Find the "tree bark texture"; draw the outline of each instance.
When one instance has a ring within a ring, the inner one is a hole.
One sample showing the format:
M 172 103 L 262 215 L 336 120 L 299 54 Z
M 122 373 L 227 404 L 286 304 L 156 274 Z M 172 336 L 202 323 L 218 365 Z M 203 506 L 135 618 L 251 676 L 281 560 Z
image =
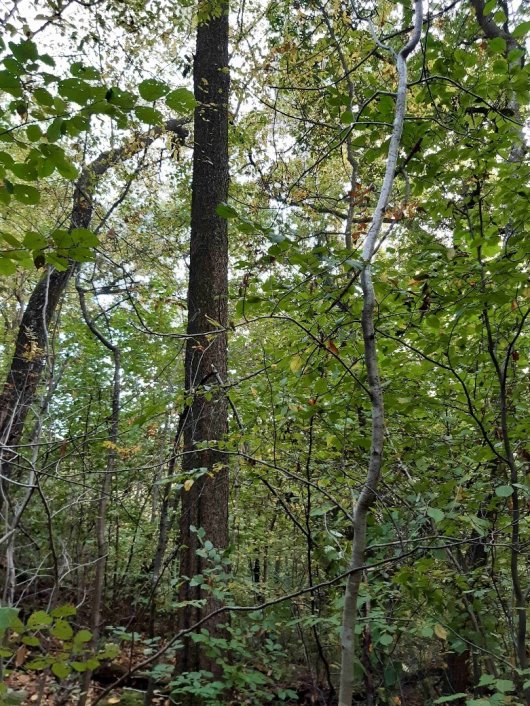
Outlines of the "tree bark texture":
M 208 560 L 196 555 L 202 544 L 193 528 L 202 528 L 205 534 L 202 541 L 210 541 L 218 550 L 228 546 L 228 472 L 223 455 L 214 446 L 225 437 L 227 430 L 227 400 L 217 381 L 226 379 L 227 365 L 228 244 L 227 221 L 216 214 L 217 205 L 228 199 L 228 109 L 229 87 L 228 50 L 228 6 L 223 3 L 212 6 L 213 16 L 201 20 L 198 25 L 194 66 L 194 93 L 199 105 L 195 108 L 189 281 L 188 290 L 188 335 L 185 359 L 185 384 L 189 402 L 185 413 L 183 470 L 194 483 L 189 490 L 182 490 L 180 528 L 180 575 L 183 580 L 179 592 L 179 601 L 207 599 L 203 607 L 189 606 L 180 609 L 178 615 L 178 630 L 185 629 L 219 606 L 219 601 L 198 586 L 190 586 L 189 580 L 209 567 Z M 177 671 L 184 672 L 204 669 L 216 672 L 216 668 L 195 643 L 189 641 L 177 659 Z M 225 618 L 221 616 L 207 623 L 206 628 L 212 633 Z M 208 469 L 208 473 L 197 479 L 195 469 Z

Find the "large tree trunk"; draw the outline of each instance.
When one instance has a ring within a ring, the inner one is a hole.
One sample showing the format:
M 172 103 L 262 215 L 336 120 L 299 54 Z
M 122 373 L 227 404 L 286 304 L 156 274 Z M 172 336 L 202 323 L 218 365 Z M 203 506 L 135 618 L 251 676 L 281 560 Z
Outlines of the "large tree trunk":
M 216 207 L 228 198 L 228 109 L 229 87 L 228 52 L 228 8 L 225 2 L 215 6 L 217 17 L 199 19 L 194 66 L 194 84 L 195 96 L 199 104 L 195 111 L 189 283 L 188 294 L 188 337 L 185 360 L 185 383 L 187 394 L 192 398 L 185 413 L 183 470 L 193 479 L 195 469 L 208 469 L 208 474 L 196 479 L 190 489 L 182 491 L 180 529 L 180 575 L 183 580 L 179 592 L 179 601 L 207 599 L 204 607 L 187 606 L 179 611 L 177 628 L 186 629 L 218 606 L 218 600 L 199 586 L 191 586 L 188 580 L 209 568 L 208 560 L 196 554 L 202 542 L 209 540 L 218 550 L 228 546 L 228 472 L 223 454 L 215 449 L 217 441 L 223 439 L 227 431 L 227 400 L 217 381 L 226 379 L 227 357 L 228 241 L 226 220 L 217 215 Z M 179 655 L 177 669 L 182 672 L 204 669 L 216 672 L 215 666 L 191 640 Z M 219 617 L 208 622 L 206 628 L 213 633 L 224 618 Z M 199 527 L 205 531 L 201 541 L 196 532 Z M 211 447 L 201 451 L 198 445 Z

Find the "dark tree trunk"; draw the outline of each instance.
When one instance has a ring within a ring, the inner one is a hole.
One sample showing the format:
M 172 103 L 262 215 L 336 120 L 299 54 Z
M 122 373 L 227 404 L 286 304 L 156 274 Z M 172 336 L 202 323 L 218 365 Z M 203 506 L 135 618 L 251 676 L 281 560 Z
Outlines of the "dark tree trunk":
M 17 338 L 13 357 L 0 398 L 0 443 L 2 447 L 2 465 L 10 461 L 20 440 L 28 411 L 34 400 L 36 390 L 45 364 L 48 326 L 71 276 L 74 268 L 73 263 L 66 271 L 60 272 L 51 267 L 35 287 L 23 315 Z
M 70 261 L 66 270 L 59 271 L 50 266 L 35 287 L 24 312 L 19 329 L 12 361 L 0 399 L 0 465 L 3 475 L 9 475 L 7 468 L 16 455 L 16 448 L 20 441 L 28 412 L 34 401 L 36 392 L 48 354 L 48 328 L 70 279 L 77 266 L 74 261 Z M 93 208 L 92 199 L 94 170 L 95 163 L 81 173 L 75 187 L 70 228 L 89 228 Z
M 189 490 L 182 490 L 180 529 L 180 576 L 189 578 L 202 573 L 208 568 L 208 561 L 196 554 L 201 544 L 192 527 L 204 529 L 204 541 L 209 540 L 217 548 L 222 549 L 228 546 L 228 472 L 224 455 L 215 449 L 216 442 L 226 436 L 227 428 L 227 400 L 218 382 L 226 379 L 227 361 L 228 240 L 226 220 L 218 216 L 216 210 L 218 204 L 228 199 L 228 109 L 229 87 L 228 52 L 228 6 L 222 3 L 215 6 L 221 15 L 201 21 L 198 26 L 194 69 L 194 84 L 195 96 L 199 104 L 195 111 L 189 283 L 188 294 L 188 335 L 185 360 L 185 384 L 187 393 L 192 399 L 185 413 L 183 470 L 193 478 L 194 469 L 207 468 L 209 473 L 197 479 Z M 207 598 L 205 607 L 185 607 L 178 613 L 178 629 L 186 629 L 220 605 L 219 601 L 184 579 L 179 592 L 179 601 Z M 216 672 L 216 667 L 190 640 L 179 655 L 177 669 L 182 672 L 204 669 Z M 226 618 L 222 615 L 208 621 L 206 627 L 212 634 Z M 213 448 L 198 450 L 198 445 L 209 445 Z

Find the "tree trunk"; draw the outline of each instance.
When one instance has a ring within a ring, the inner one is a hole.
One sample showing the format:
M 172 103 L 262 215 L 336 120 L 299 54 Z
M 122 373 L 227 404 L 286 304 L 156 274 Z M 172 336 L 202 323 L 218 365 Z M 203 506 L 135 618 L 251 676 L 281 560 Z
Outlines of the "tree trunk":
M 112 485 L 112 479 L 116 470 L 117 452 L 117 443 L 119 439 L 120 406 L 121 386 L 121 352 L 119 347 L 107 339 L 98 329 L 90 318 L 86 305 L 85 292 L 77 285 L 82 313 L 88 327 L 93 334 L 105 347 L 112 354 L 114 367 L 112 394 L 112 409 L 109 421 L 109 433 L 108 438 L 109 446 L 106 469 L 103 475 L 99 494 L 97 514 L 95 520 L 97 551 L 90 624 L 92 635 L 91 645 L 96 650 L 100 635 L 104 600 L 105 578 L 108 551 L 107 532 L 107 508 Z M 82 689 L 77 706 L 83 706 L 86 702 L 92 674 L 92 670 L 86 670 L 81 677 Z
M 382 466 L 385 423 L 383 389 L 379 374 L 378 354 L 375 333 L 374 315 L 376 303 L 371 266 L 384 216 L 388 205 L 394 180 L 406 109 L 407 89 L 407 59 L 420 40 L 423 18 L 423 0 L 415 0 L 415 23 L 411 38 L 396 56 L 398 79 L 395 116 L 388 154 L 384 178 L 374 215 L 363 245 L 361 282 L 363 297 L 362 326 L 365 360 L 371 402 L 372 422 L 371 445 L 366 480 L 355 506 L 353 522 L 354 536 L 352 545 L 351 572 L 346 582 L 344 598 L 341 640 L 341 665 L 339 695 L 339 706 L 351 706 L 354 686 L 355 631 L 357 620 L 357 600 L 359 593 L 362 567 L 365 555 L 368 513 L 374 502 Z
M 228 52 L 228 7 L 224 2 L 217 6 L 217 17 L 199 19 L 194 66 L 194 92 L 199 105 L 195 110 L 189 283 L 188 290 L 188 335 L 185 359 L 185 386 L 190 402 L 185 413 L 183 470 L 194 483 L 188 490 L 182 490 L 180 528 L 180 575 L 183 580 L 179 590 L 179 601 L 206 599 L 204 607 L 187 606 L 178 613 L 178 630 L 186 629 L 220 605 L 219 601 L 198 586 L 191 586 L 188 580 L 208 569 L 208 561 L 196 554 L 202 542 L 209 540 L 219 550 L 228 546 L 228 472 L 223 454 L 216 450 L 216 443 L 225 437 L 227 430 L 227 400 L 217 381 L 226 381 L 227 359 L 228 242 L 226 220 L 217 215 L 216 207 L 228 199 L 228 109 L 229 87 Z M 217 672 L 216 667 L 195 643 L 187 642 L 178 657 L 177 669 L 182 672 L 204 669 Z M 206 628 L 214 633 L 225 616 L 207 622 Z M 208 469 L 208 473 L 198 478 L 193 473 L 198 469 Z M 195 529 L 205 530 L 201 540 Z M 198 445 L 211 447 L 200 450 Z

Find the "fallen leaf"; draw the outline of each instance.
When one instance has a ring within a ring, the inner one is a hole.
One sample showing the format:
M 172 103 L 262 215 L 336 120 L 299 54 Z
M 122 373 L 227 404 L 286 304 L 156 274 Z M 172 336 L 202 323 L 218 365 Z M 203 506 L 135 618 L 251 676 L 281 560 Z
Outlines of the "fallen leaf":
M 21 645 L 18 649 L 16 653 L 15 660 L 15 665 L 16 667 L 20 667 L 25 661 L 28 653 L 28 649 L 25 645 Z
M 434 627 L 434 632 L 438 638 L 442 640 L 446 640 L 448 635 L 447 631 L 442 625 L 438 624 L 437 623 Z

